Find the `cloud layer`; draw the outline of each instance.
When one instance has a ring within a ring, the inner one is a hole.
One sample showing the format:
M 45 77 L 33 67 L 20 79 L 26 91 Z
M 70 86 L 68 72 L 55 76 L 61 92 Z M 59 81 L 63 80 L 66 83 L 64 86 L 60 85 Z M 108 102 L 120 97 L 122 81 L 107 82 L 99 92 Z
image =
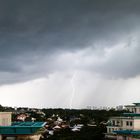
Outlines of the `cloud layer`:
M 82 77 L 87 77 L 82 80 L 78 80 L 78 96 L 80 96 L 80 100 L 75 106 L 79 107 L 83 103 L 84 105 L 93 104 L 90 99 L 91 97 L 96 100 L 98 99 L 97 95 L 102 91 L 97 87 L 105 88 L 103 84 L 109 81 L 109 85 L 113 86 L 124 81 L 139 77 L 140 73 L 140 58 L 139 54 L 140 48 L 140 34 L 139 30 L 140 18 L 139 16 L 140 12 L 139 6 L 140 2 L 139 0 L 107 0 L 106 2 L 101 0 L 67 0 L 27 1 L 22 2 L 17 0 L 14 0 L 9 2 L 5 1 L 0 1 L 0 84 L 2 85 L 22 83 L 39 79 L 45 78 L 48 84 L 50 84 L 51 78 L 55 77 L 54 79 L 60 78 L 58 75 L 64 76 L 61 84 L 71 80 L 73 73 L 80 73 L 78 79 Z M 54 92 L 49 86 L 42 91 L 40 86 L 40 92 L 43 93 L 42 97 L 48 96 L 50 94 L 55 93 L 54 90 L 59 91 L 59 101 L 62 97 L 64 98 L 71 94 L 71 86 L 65 85 L 64 91 L 57 87 L 54 81 L 53 82 Z M 113 99 L 114 93 L 111 93 L 110 87 L 107 84 L 106 92 L 101 94 L 99 98 L 103 99 L 110 90 L 110 99 L 106 99 L 104 104 Z M 122 95 L 123 87 L 115 86 L 116 90 L 118 90 L 120 95 Z M 87 80 L 95 84 L 94 88 L 89 82 L 83 85 L 83 82 Z M 79 88 L 85 86 L 85 90 Z M 102 100 L 95 104 L 99 105 Z M 33 91 L 29 93 L 33 96 Z M 50 93 L 45 94 L 45 91 Z

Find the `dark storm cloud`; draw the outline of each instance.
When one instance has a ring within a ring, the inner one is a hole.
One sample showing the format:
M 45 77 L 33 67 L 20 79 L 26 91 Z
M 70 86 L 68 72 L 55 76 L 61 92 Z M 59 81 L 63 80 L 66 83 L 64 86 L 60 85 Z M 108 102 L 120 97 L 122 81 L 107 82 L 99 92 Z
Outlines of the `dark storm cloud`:
M 55 64 L 55 62 L 50 62 L 56 60 L 52 57 L 57 57 L 57 54 L 62 53 L 73 51 L 78 51 L 85 48 L 89 47 L 93 48 L 92 50 L 93 52 L 96 47 L 100 47 L 100 49 L 104 49 L 106 47 L 113 47 L 116 43 L 120 42 L 125 39 L 139 28 L 140 18 L 139 16 L 140 12 L 139 6 L 140 2 L 139 0 L 105 0 L 107 1 L 99 0 L 46 0 L 38 1 L 34 0 L 26 1 L 22 1 L 14 0 L 10 1 L 0 1 L 0 72 L 3 77 L 1 83 L 21 81 L 43 76 L 43 74 L 52 72 Z M 113 69 L 109 72 L 115 75 L 118 72 L 113 70 Z M 133 75 L 135 75 L 135 71 L 132 70 Z M 98 42 L 102 45 L 97 46 Z M 109 63 L 104 66 L 106 67 L 111 63 Z M 9 78 L 4 78 L 7 76 Z
M 121 1 L 109 0 L 105 1 L 89 0 L 76 0 L 78 1 L 70 0 L 59 0 L 61 1 L 53 0 L 48 0 L 44 1 L 26 1 L 22 2 L 16 1 L 1 2 L 0 7 L 0 23 L 1 37 L 7 42 L 11 45 L 14 50 L 18 47 L 22 45 L 23 50 L 38 47 L 45 44 L 45 48 L 51 49 L 51 47 L 61 47 L 70 49 L 70 47 L 80 47 L 85 46 L 90 43 L 97 40 L 104 40 L 106 39 L 110 41 L 113 40 L 118 39 L 121 33 L 126 34 L 133 29 L 139 20 L 138 15 L 140 11 L 138 6 L 140 2 L 138 0 L 130 1 L 132 0 L 127 1 L 125 0 Z M 9 44 L 3 44 L 6 46 Z

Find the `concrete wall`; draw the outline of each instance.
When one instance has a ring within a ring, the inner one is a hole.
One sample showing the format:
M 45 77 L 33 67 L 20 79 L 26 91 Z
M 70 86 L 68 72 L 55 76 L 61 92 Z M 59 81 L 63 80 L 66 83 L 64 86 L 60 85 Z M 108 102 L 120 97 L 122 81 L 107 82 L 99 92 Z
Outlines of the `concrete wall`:
M 117 140 L 124 140 L 123 136 L 117 136 Z
M 113 126 L 121 126 L 122 125 L 121 118 L 111 118 L 110 121 Z
M 134 122 L 134 130 L 140 130 L 140 120 L 139 119 L 135 119 Z
M 40 135 L 36 135 L 26 136 L 18 136 L 16 140 L 39 140 L 41 135 L 39 134 Z
M 109 126 L 107 126 L 107 133 L 109 133 L 115 130 L 121 130 L 119 129 L 126 130 L 140 130 L 140 118 L 138 119 L 134 118 L 136 119 L 125 118 L 125 119 L 120 120 L 122 121 L 115 119 L 117 120 L 113 119 L 111 121 L 111 125 Z M 114 126 L 112 122 L 112 121 L 114 121 Z M 117 123 L 118 121 L 119 123 Z M 131 122 L 131 126 L 130 124 Z M 118 126 L 116 125 L 118 124 Z
M 112 133 L 113 131 L 120 130 L 120 127 L 114 126 L 107 126 L 107 133 Z
M 140 113 L 140 107 L 136 107 L 136 113 Z
M 0 140 L 39 140 L 41 135 L 40 134 L 38 135 L 27 135 L 29 136 L 25 135 L 27 136 L 23 135 L 15 136 L 11 137 L 13 136 L 9 137 L 8 135 L 8 137 L 0 135 Z
M 140 140 L 140 139 L 129 137 L 131 136 L 125 136 L 127 137 L 123 136 L 117 136 L 117 140 Z
M 0 126 L 10 126 L 11 124 L 11 114 L 13 113 L 9 112 L 0 112 Z
M 117 136 L 115 135 L 113 135 L 109 134 L 111 135 L 107 134 L 105 136 L 105 140 L 117 140 Z
M 123 124 L 122 127 L 123 130 L 133 130 L 134 128 L 134 120 L 132 119 L 122 119 Z M 130 122 L 132 122 L 132 126 L 131 127 Z M 127 124 L 128 121 L 128 126 Z
M 2 135 L 0 135 L 0 140 L 2 140 Z

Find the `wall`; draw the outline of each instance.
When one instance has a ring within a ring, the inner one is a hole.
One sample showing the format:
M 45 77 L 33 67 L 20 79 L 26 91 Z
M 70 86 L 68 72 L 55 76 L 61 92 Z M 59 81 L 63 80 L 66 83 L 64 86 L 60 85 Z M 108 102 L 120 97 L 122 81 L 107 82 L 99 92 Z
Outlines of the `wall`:
M 0 140 L 2 140 L 2 135 L 0 135 Z
M 140 139 L 129 137 L 131 136 L 125 136 L 127 137 L 123 136 L 117 136 L 117 140 L 140 140 Z
M 122 119 L 123 125 L 122 124 L 122 129 L 124 130 L 128 129 L 126 130 L 133 130 L 134 126 L 134 120 L 132 119 Z M 132 126 L 131 127 L 130 122 L 132 122 Z M 128 121 L 128 126 L 127 124 Z
M 9 112 L 0 112 L 0 126 L 10 126 L 11 124 L 11 114 L 13 113 Z
M 107 126 L 107 133 L 112 133 L 113 131 L 120 130 L 120 127 L 112 126 Z
M 135 119 L 134 122 L 134 130 L 140 130 L 140 119 Z
M 39 134 L 40 135 L 36 135 L 26 136 L 18 136 L 16 140 L 39 140 L 41 135 Z

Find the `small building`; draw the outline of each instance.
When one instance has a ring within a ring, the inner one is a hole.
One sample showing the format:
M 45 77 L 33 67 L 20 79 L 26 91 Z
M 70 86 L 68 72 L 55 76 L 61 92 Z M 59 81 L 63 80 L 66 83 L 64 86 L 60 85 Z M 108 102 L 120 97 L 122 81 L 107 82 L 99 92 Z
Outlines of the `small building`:
M 45 124 L 44 122 L 14 122 L 9 126 L 0 126 L 0 130 L 1 140 L 2 138 L 11 137 L 17 139 L 17 140 L 21 138 L 23 139 L 24 138 L 26 140 L 26 138 L 29 138 L 35 140 L 39 140 L 39 138 L 41 135 L 41 128 L 43 128 Z
M 24 140 L 28 139 L 33 140 L 39 140 L 39 139 L 41 135 L 42 130 L 43 132 L 43 127 L 44 127 L 46 123 L 44 122 L 11 122 L 11 114 L 13 113 L 9 112 L 0 112 L 0 140 L 6 139 L 11 138 L 9 139 L 14 139 L 18 140 L 20 139 Z
M 13 113 L 9 112 L 0 112 L 0 126 L 10 126 L 11 124 L 11 114 Z
M 17 115 L 16 119 L 18 120 L 16 121 L 25 121 L 25 119 L 29 116 L 25 113 L 20 113 L 22 114 Z
M 127 105 L 125 106 L 126 110 L 130 111 L 128 112 L 136 113 L 140 113 L 140 103 L 133 103 L 133 105 Z
M 106 138 L 114 139 L 119 140 L 135 140 L 139 138 L 140 140 L 140 103 L 134 103 L 134 105 L 125 106 L 126 108 L 130 113 L 123 113 L 122 116 L 116 117 L 111 117 L 108 122 L 107 125 L 107 129 Z

